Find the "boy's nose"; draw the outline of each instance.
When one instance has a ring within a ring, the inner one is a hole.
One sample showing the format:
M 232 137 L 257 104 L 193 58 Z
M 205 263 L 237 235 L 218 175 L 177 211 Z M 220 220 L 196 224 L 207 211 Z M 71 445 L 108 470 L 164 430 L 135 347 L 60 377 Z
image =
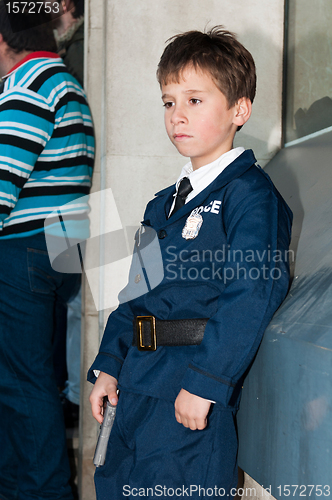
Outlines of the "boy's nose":
M 173 111 L 171 118 L 171 123 L 175 125 L 181 123 L 185 123 L 187 120 L 186 114 L 181 106 L 174 106 Z

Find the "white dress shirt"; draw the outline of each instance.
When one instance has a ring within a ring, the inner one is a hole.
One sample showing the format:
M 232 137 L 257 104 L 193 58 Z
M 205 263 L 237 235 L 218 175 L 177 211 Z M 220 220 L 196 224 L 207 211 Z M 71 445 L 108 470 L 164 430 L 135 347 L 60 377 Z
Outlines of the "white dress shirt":
M 239 156 L 246 150 L 242 147 L 237 147 L 225 153 L 214 161 L 195 170 L 194 171 L 190 161 L 182 168 L 181 173 L 176 183 L 176 191 L 174 195 L 174 199 L 169 213 L 171 213 L 173 209 L 178 188 L 180 182 L 184 177 L 188 177 L 193 188 L 193 189 L 186 198 L 185 203 L 188 202 L 196 196 L 215 180 L 218 175 Z

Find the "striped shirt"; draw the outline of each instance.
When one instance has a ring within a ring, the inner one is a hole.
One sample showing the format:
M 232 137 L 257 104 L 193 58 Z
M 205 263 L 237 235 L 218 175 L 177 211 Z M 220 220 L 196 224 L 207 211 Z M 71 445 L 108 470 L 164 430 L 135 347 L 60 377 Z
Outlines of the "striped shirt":
M 26 57 L 3 78 L 4 82 L 3 91 L 0 97 L 0 238 L 11 238 L 28 236 L 43 232 L 45 218 L 60 207 L 89 193 L 91 185 L 94 157 L 94 135 L 91 115 L 83 89 L 69 73 L 58 54 L 46 52 L 34 52 Z M 85 196 L 83 203 L 77 202 L 76 218 L 80 218 L 79 214 L 85 213 L 85 220 L 88 208 Z M 75 220 L 75 211 L 71 207 L 72 217 Z

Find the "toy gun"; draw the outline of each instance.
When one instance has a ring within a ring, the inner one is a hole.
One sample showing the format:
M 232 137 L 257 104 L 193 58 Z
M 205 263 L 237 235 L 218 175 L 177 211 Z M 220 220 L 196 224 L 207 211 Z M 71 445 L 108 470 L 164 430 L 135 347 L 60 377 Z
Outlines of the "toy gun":
M 108 443 L 109 438 L 112 427 L 114 422 L 116 411 L 116 406 L 113 406 L 108 400 L 106 406 L 104 410 L 104 419 L 102 423 L 98 440 L 93 461 L 94 465 L 97 467 L 104 465 Z

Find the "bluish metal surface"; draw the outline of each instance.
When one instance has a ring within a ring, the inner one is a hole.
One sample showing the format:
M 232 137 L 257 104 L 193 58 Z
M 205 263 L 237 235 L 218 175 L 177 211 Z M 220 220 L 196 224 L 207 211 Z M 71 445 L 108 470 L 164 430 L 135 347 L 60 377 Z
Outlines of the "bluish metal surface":
M 332 491 L 332 160 L 332 132 L 283 150 L 265 168 L 295 214 L 291 247 L 296 255 L 293 282 L 288 296 L 275 315 L 265 333 L 260 349 L 245 383 L 238 419 L 240 445 L 238 465 L 259 483 L 271 488 L 272 495 L 278 498 L 285 498 L 284 485 L 330 485 Z M 324 493 L 328 491 L 314 488 L 309 498 L 329 498 Z M 301 490 L 291 486 L 289 497 L 302 499 Z M 304 493 L 309 497 L 309 487 Z

